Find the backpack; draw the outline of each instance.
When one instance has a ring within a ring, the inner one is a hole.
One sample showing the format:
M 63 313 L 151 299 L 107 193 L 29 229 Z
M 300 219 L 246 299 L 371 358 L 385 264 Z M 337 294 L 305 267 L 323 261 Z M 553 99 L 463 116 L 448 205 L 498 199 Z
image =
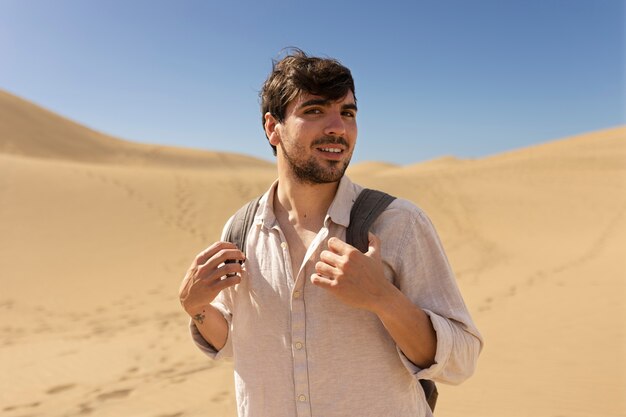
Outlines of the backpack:
M 363 252 L 367 252 L 369 240 L 368 233 L 372 224 L 385 209 L 396 198 L 390 195 L 380 191 L 364 188 L 355 201 L 351 210 L 349 227 L 346 232 L 346 242 Z M 249 202 L 236 212 L 230 225 L 226 232 L 225 240 L 235 244 L 245 254 L 247 235 L 252 226 L 255 214 L 262 196 L 259 196 Z M 423 388 L 428 405 L 433 413 L 438 395 L 437 387 L 433 381 L 420 379 L 420 384 Z

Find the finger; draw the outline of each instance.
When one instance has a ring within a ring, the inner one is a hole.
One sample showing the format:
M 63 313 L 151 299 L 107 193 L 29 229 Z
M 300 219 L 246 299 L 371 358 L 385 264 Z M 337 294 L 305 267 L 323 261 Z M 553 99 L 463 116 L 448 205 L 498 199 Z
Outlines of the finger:
M 337 254 L 342 255 L 347 254 L 349 251 L 354 249 L 354 247 L 339 239 L 335 237 L 331 237 L 328 241 L 328 248 L 333 252 Z
M 320 253 L 320 261 L 335 267 L 339 267 L 342 263 L 342 261 L 341 256 L 337 254 L 327 250 L 325 250 Z
M 319 275 L 320 274 L 313 274 L 310 279 L 313 284 L 317 286 L 322 288 L 329 289 L 335 286 L 336 285 L 336 281 L 327 278 Z
M 337 271 L 338 272 L 336 268 L 324 262 L 319 261 L 315 265 L 315 272 L 321 276 L 326 277 L 330 279 L 335 279 L 337 275 Z
M 226 263 L 216 269 L 206 277 L 206 281 L 217 281 L 223 278 L 228 276 L 240 274 L 243 270 L 242 265 L 236 262 L 234 263 Z
M 216 287 L 214 288 L 220 291 L 224 290 L 224 289 L 235 285 L 241 282 L 241 276 L 237 274 L 237 275 L 230 276 L 215 282 L 216 283 L 212 284 Z
M 242 263 L 245 259 L 245 255 L 240 250 L 236 248 L 230 248 L 222 249 L 213 254 L 213 256 L 204 264 L 200 266 L 201 269 L 205 269 L 214 270 L 223 263 L 231 263 L 229 261 L 240 261 L 237 263 Z
M 243 270 L 240 264 L 237 263 L 233 264 L 227 264 L 221 267 L 205 278 L 189 281 L 187 286 L 179 296 L 182 305 L 184 305 L 186 300 L 190 298 L 206 300 L 208 298 L 213 299 L 222 289 L 240 282 Z M 235 278 L 234 280 L 230 278 Z M 226 282 L 221 282 L 226 280 Z
M 366 254 L 372 257 L 376 257 L 376 258 L 380 257 L 380 240 L 377 236 L 370 232 L 368 234 L 368 250 Z
M 226 249 L 236 249 L 237 247 L 234 243 L 228 242 L 219 241 L 212 244 L 212 245 L 205 249 L 196 256 L 195 261 L 196 265 L 200 265 L 204 264 L 214 255 L 221 250 Z

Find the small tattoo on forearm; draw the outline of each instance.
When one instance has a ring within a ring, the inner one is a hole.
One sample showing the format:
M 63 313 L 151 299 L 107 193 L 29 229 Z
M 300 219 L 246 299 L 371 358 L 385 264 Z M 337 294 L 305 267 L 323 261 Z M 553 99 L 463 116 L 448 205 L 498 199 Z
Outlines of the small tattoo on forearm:
M 199 323 L 202 324 L 206 316 L 205 317 L 204 311 L 201 313 L 199 313 L 193 316 L 193 319 Z

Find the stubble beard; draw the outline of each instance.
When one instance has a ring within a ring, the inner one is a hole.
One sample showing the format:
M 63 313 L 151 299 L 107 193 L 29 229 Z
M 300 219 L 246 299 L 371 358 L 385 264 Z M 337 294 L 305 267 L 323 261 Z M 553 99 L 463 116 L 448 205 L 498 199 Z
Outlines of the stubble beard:
M 299 152 L 304 153 L 304 146 L 297 145 L 292 149 L 295 150 L 291 154 L 287 152 L 284 146 L 282 150 L 286 160 L 289 165 L 296 180 L 306 184 L 323 184 L 336 182 L 340 180 L 344 175 L 350 162 L 351 156 L 343 161 L 338 161 L 326 160 L 330 167 L 325 167 L 321 165 L 313 155 L 304 161 L 298 161 L 293 155 Z M 347 142 L 342 138 L 325 137 L 315 140 L 312 146 L 328 144 L 342 144 L 348 148 Z

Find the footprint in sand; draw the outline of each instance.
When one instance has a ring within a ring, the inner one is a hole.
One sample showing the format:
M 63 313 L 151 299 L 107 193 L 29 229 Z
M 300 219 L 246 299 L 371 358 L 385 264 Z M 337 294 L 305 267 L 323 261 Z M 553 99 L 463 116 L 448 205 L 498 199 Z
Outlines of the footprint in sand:
M 41 402 L 33 402 L 33 403 L 17 405 L 8 406 L 3 408 L 2 411 L 7 412 L 25 408 L 35 408 L 41 405 Z
M 5 299 L 7 300 L 0 301 L 0 308 L 4 308 L 9 309 L 9 310 L 13 308 L 15 303 L 15 300 L 11 299 Z
M 120 389 L 122 390 L 117 390 L 104 393 L 101 394 L 97 396 L 97 399 L 103 401 L 114 399 L 124 398 L 128 396 L 132 391 L 132 389 Z
M 229 394 L 228 392 L 224 391 L 221 392 L 211 398 L 211 401 L 214 402 L 222 402 L 226 400 L 228 398 Z
M 91 414 L 94 410 L 94 408 L 88 403 L 83 403 L 79 404 L 79 409 L 78 414 L 81 415 L 86 415 Z
M 75 384 L 63 384 L 65 385 L 60 385 L 50 388 L 45 392 L 48 394 L 55 394 L 72 389 L 77 385 Z

